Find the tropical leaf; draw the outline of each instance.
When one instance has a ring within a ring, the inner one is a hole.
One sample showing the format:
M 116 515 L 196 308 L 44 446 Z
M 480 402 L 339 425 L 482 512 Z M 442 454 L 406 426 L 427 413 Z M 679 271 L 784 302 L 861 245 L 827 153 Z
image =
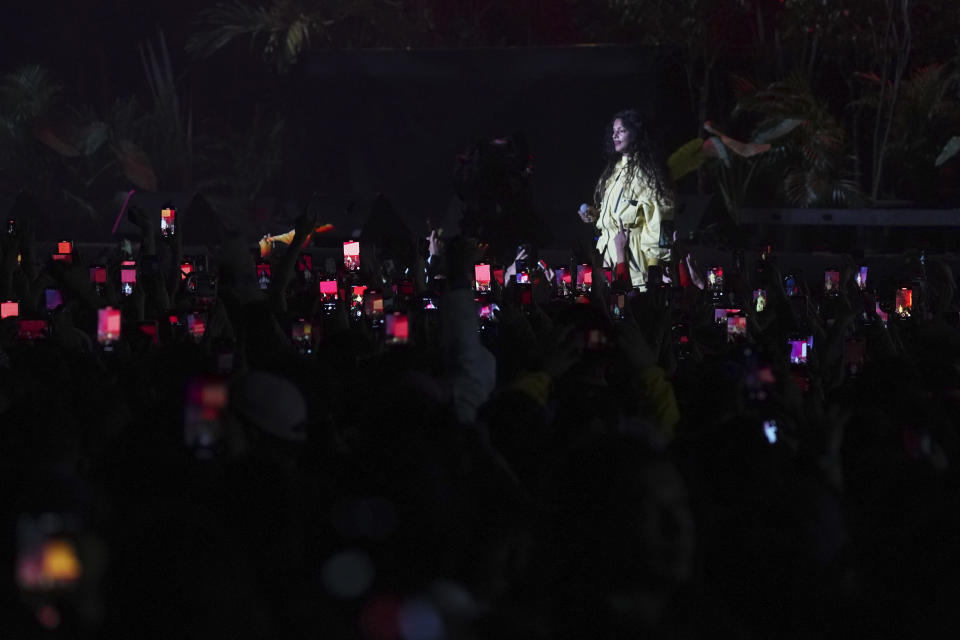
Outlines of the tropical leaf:
M 81 155 L 81 151 L 72 142 L 68 141 L 66 136 L 55 130 L 55 126 L 49 123 L 43 122 L 39 122 L 33 126 L 33 132 L 36 139 L 52 150 L 65 157 L 77 157 Z
M 960 152 L 960 136 L 953 136 L 945 145 L 936 159 L 935 166 L 939 167 L 946 163 Z
M 703 165 L 707 158 L 704 152 L 704 140 L 700 138 L 696 138 L 686 143 L 676 150 L 668 159 L 667 163 L 671 178 L 676 181 L 697 170 Z
M 729 153 L 726 147 L 720 138 L 716 136 L 713 136 L 704 141 L 702 149 L 705 156 L 709 158 L 718 158 L 728 169 L 731 165 L 731 162 Z
M 770 126 L 756 133 L 754 137 L 754 142 L 763 143 L 768 143 L 778 139 L 790 133 L 806 121 L 798 118 L 786 118 L 781 121 Z
M 135 186 L 147 191 L 157 191 L 157 179 L 147 154 L 134 143 L 128 140 L 121 140 L 112 148 L 122 167 L 124 174 Z
M 264 39 L 263 50 L 264 57 L 271 60 L 278 70 L 283 71 L 296 61 L 302 51 L 309 47 L 312 34 L 322 34 L 335 22 L 327 13 L 329 5 L 305 0 L 274 0 L 269 6 L 250 6 L 240 2 L 219 4 L 201 13 L 200 23 L 203 28 L 188 41 L 187 50 L 199 57 L 207 57 L 221 50 L 238 38 L 249 37 L 251 46 L 260 38 Z
M 790 204 L 804 208 L 829 205 L 844 206 L 850 206 L 862 204 L 864 198 L 858 182 L 851 176 L 839 176 L 834 173 L 820 171 L 814 168 L 792 167 L 784 175 L 784 190 L 786 198 Z
M 782 189 L 788 201 L 799 206 L 814 206 L 826 204 L 843 204 L 855 201 L 859 194 L 854 177 L 848 177 L 843 167 L 853 166 L 847 154 L 847 134 L 843 126 L 833 115 L 826 104 L 815 96 L 807 78 L 799 74 L 794 74 L 751 95 L 742 97 L 738 102 L 737 109 L 761 116 L 752 138 L 759 142 L 778 141 L 777 151 L 764 157 L 770 162 L 765 166 L 778 165 L 783 168 L 784 179 Z
M 84 155 L 89 156 L 97 152 L 101 146 L 105 143 L 109 136 L 109 128 L 106 123 L 97 121 L 88 124 L 79 131 L 80 145 L 80 150 Z
M 960 73 L 955 65 L 933 63 L 919 67 L 903 79 L 896 102 L 893 106 L 891 136 L 887 147 L 892 160 L 904 166 L 904 171 L 900 175 L 912 172 L 913 177 L 900 182 L 916 184 L 916 178 L 928 170 L 930 161 L 938 152 L 943 153 L 939 146 L 944 126 L 955 130 L 960 121 L 960 105 L 952 96 L 960 85 Z M 885 104 L 881 104 L 882 80 L 874 73 L 859 73 L 855 76 L 867 83 L 867 92 L 860 98 L 850 103 L 849 108 L 864 108 L 874 111 L 883 108 L 889 109 L 893 94 L 889 90 L 882 95 Z M 940 167 L 939 156 L 935 164 Z M 945 156 L 943 163 L 950 158 Z
M 716 135 L 722 141 L 725 146 L 738 155 L 745 158 L 749 158 L 763 153 L 770 150 L 771 145 L 764 143 L 746 143 L 733 139 L 716 129 L 710 121 L 704 122 L 704 127 L 707 131 Z
M 4 75 L 0 81 L 0 109 L 6 117 L 16 124 L 29 123 L 48 115 L 53 108 L 61 91 L 60 87 L 52 82 L 46 69 L 38 65 L 27 65 Z

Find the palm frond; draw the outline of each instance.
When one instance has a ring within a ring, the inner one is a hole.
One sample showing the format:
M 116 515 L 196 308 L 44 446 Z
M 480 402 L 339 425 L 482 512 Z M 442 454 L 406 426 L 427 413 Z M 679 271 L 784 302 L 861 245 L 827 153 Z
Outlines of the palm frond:
M 776 140 L 777 144 L 764 158 L 764 166 L 778 165 L 784 168 L 782 188 L 786 199 L 796 206 L 807 207 L 827 204 L 844 205 L 856 200 L 860 191 L 854 176 L 848 175 L 844 168 L 853 165 L 847 154 L 848 139 L 846 130 L 830 111 L 827 105 L 817 98 L 806 76 L 799 74 L 793 74 L 785 78 L 738 100 L 737 109 L 759 115 L 759 121 L 754 130 L 753 139 L 760 141 Z
M 208 57 L 223 49 L 237 39 L 249 37 L 251 51 L 259 39 L 263 39 L 263 56 L 274 64 L 278 70 L 284 70 L 296 61 L 304 50 L 310 47 L 313 35 L 322 33 L 336 21 L 327 15 L 327 8 L 320 3 L 308 0 L 275 0 L 269 5 L 250 6 L 238 1 L 219 5 L 201 12 L 199 22 L 201 30 L 191 37 L 187 45 L 187 50 L 198 57 Z
M 792 166 L 784 173 L 784 195 L 792 205 L 807 208 L 819 206 L 852 206 L 860 204 L 864 201 L 863 193 L 855 176 L 839 174 L 835 171 L 823 171 L 813 167 Z
M 800 126 L 804 124 L 804 120 L 797 118 L 784 118 L 783 120 L 774 123 L 767 127 L 758 130 L 753 136 L 755 142 L 764 143 L 769 143 L 787 135 Z
M 219 4 L 200 13 L 199 23 L 207 28 L 194 34 L 187 42 L 187 50 L 198 57 L 208 57 L 220 51 L 237 38 L 250 35 L 251 41 L 257 36 L 271 31 L 272 17 L 269 10 L 261 6 L 253 7 L 238 1 L 230 4 Z
M 953 136 L 942 149 L 935 162 L 935 166 L 939 167 L 946 163 L 960 152 L 960 136 Z
M 52 81 L 47 70 L 39 65 L 26 65 L 4 75 L 0 81 L 0 112 L 14 124 L 21 124 L 33 121 L 48 114 L 55 105 L 57 99 L 61 92 L 61 87 Z

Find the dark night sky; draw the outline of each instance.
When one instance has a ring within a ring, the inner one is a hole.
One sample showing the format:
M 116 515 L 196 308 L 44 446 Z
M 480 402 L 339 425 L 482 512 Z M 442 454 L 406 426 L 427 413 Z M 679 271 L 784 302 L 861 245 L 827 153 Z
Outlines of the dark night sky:
M 226 95 L 234 101 L 271 91 L 271 72 L 257 59 L 256 49 L 248 50 L 248 40 L 238 41 L 230 51 L 200 62 L 190 60 L 183 47 L 195 29 L 198 12 L 217 3 L 213 0 L 39 0 L 9 4 L 3 8 L 0 23 L 0 74 L 27 63 L 40 63 L 52 71 L 54 80 L 64 88 L 68 103 L 89 105 L 102 115 L 116 99 L 134 93 L 146 100 L 146 86 L 137 46 L 149 38 L 156 38 L 158 28 L 163 28 L 175 71 L 198 114 L 216 114 L 221 118 L 238 105 L 223 102 Z M 598 24 L 597 13 L 606 11 L 606 0 L 405 0 L 403 6 L 412 13 L 430 10 L 436 26 L 433 37 L 420 34 L 411 45 L 415 48 L 450 47 L 460 37 L 481 44 L 571 44 L 587 39 L 587 24 Z M 473 34 L 462 35 L 456 28 L 482 7 L 488 7 L 481 24 Z

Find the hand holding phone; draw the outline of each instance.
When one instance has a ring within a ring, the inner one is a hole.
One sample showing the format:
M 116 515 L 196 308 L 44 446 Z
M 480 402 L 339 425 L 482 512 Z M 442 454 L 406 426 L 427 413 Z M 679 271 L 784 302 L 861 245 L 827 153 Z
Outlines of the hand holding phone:
M 868 267 L 866 266 L 860 266 L 857 271 L 855 277 L 856 283 L 858 287 L 861 291 L 865 291 L 867 289 Z
M 486 292 L 491 290 L 491 269 L 489 264 L 483 263 L 474 264 L 475 276 L 475 290 L 478 292 Z
M 742 342 L 746 340 L 747 336 L 747 318 L 743 315 L 731 315 L 726 317 L 726 334 L 728 343 Z
M 363 297 L 364 311 L 367 316 L 376 319 L 383 315 L 384 311 L 384 306 L 382 293 L 378 291 L 365 291 Z
M 765 311 L 767 306 L 767 294 L 765 289 L 757 289 L 753 291 L 753 302 L 756 313 L 761 313 Z
M 582 293 L 588 293 L 592 287 L 593 272 L 591 266 L 586 264 L 581 264 L 577 266 L 577 290 Z
M 349 272 L 354 272 L 359 270 L 360 266 L 360 243 L 357 241 L 344 241 L 343 246 L 343 257 L 344 269 Z
M 558 294 L 564 297 L 570 294 L 572 287 L 572 277 L 568 267 L 558 267 L 555 271 L 555 275 Z
M 19 319 L 17 329 L 17 340 L 30 341 L 44 339 L 48 334 L 48 322 L 44 319 Z
M 906 287 L 902 287 L 897 290 L 895 300 L 895 311 L 901 318 L 907 318 L 911 316 L 913 311 L 913 290 Z
M 109 307 L 98 310 L 98 326 L 97 335 L 98 343 L 108 348 L 119 339 L 121 331 L 121 310 Z
M 813 336 L 801 337 L 797 336 L 793 336 L 788 339 L 789 357 L 790 363 L 794 365 L 805 365 L 808 363 L 809 351 L 813 345 Z
M 297 351 L 301 355 L 311 355 L 313 342 L 313 327 L 311 322 L 303 318 L 299 318 L 292 323 L 291 330 L 291 339 Z
M 271 264 L 264 262 L 259 262 L 256 267 L 259 289 L 264 291 L 269 289 L 272 278 Z
M 409 341 L 409 321 L 408 317 L 405 313 L 395 312 L 386 316 L 385 330 L 386 344 L 391 345 L 406 345 Z
M 105 266 L 101 265 L 95 265 L 90 267 L 89 271 L 90 282 L 94 284 L 99 292 L 101 290 L 105 287 L 107 280 L 107 271 Z
M 185 389 L 183 438 L 185 446 L 199 459 L 208 460 L 217 456 L 222 451 L 222 417 L 228 402 L 229 388 L 224 380 L 212 377 L 200 377 L 189 380 Z
M 824 273 L 824 295 L 829 296 L 835 296 L 839 294 L 840 284 L 840 274 L 839 270 L 833 269 L 827 269 Z
M 714 311 L 714 322 L 725 325 L 727 317 L 731 316 L 735 316 L 741 313 L 741 309 L 737 308 L 716 308 Z
M 724 284 L 724 273 L 722 267 L 718 266 L 715 266 L 708 269 L 707 278 L 707 289 L 711 291 L 722 291 Z
M 207 313 L 198 310 L 190 313 L 187 317 L 187 329 L 190 336 L 194 341 L 198 342 L 202 340 L 205 334 L 207 326 Z
M 160 232 L 162 237 L 166 238 L 174 236 L 176 232 L 176 210 L 172 207 L 166 207 L 161 210 Z
M 318 288 L 320 296 L 324 301 L 335 300 L 338 298 L 338 284 L 336 280 L 320 280 L 318 284 Z
M 784 286 L 786 297 L 797 297 L 801 295 L 801 292 L 799 282 L 799 277 L 795 274 L 788 274 L 784 276 Z
M 72 263 L 72 242 L 67 240 L 62 240 L 57 243 L 57 252 L 51 255 L 51 259 L 55 262 L 61 262 Z
M 45 307 L 48 312 L 54 311 L 63 305 L 63 297 L 61 289 L 47 287 L 44 292 L 45 302 Z
M 120 276 L 121 274 L 121 294 L 125 296 L 132 295 L 137 281 L 136 274 L 136 263 L 133 261 L 123 261 L 121 265 Z
M 218 287 L 216 278 L 207 272 L 196 272 L 190 274 L 186 280 L 185 286 L 188 293 L 194 306 L 200 308 L 210 308 L 216 303 Z

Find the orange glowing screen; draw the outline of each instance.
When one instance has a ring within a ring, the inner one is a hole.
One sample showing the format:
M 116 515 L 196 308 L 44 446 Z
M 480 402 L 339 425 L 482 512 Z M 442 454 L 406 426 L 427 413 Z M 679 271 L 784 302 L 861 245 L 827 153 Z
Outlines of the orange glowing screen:
M 896 298 L 896 303 L 895 305 L 898 313 L 903 313 L 912 309 L 912 290 L 908 288 L 902 288 L 897 291 Z

